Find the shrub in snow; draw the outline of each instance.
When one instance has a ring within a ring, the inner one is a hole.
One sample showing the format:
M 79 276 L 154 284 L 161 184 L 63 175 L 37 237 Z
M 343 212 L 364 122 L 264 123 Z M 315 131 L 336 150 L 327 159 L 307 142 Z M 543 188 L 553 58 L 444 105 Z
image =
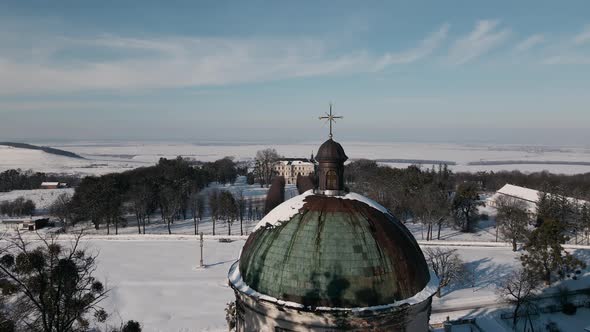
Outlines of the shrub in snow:
M 225 309 L 226 319 L 227 324 L 229 329 L 229 331 L 233 331 L 235 329 L 236 325 L 236 305 L 235 301 L 233 301 L 228 303 Z
M 122 327 L 121 332 L 141 332 L 142 330 L 140 323 L 136 322 L 137 321 L 130 320 Z

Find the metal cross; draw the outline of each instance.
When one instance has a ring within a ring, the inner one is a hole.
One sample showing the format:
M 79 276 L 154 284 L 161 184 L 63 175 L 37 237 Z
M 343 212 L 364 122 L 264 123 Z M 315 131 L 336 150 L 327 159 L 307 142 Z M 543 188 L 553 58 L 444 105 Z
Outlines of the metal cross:
M 336 116 L 332 114 L 332 103 L 330 103 L 330 109 L 329 113 L 326 113 L 326 116 L 320 116 L 319 119 L 322 120 L 326 119 L 325 120 L 329 121 L 330 128 L 329 137 L 331 140 L 333 136 L 332 129 L 332 124 L 336 122 L 336 119 L 343 119 L 343 117 L 341 116 Z

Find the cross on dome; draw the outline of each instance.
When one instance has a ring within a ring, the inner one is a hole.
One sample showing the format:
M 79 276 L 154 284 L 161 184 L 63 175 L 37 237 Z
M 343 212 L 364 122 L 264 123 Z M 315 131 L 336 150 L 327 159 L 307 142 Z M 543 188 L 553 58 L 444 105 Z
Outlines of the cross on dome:
M 329 112 L 328 114 L 327 112 L 325 116 L 320 116 L 319 119 L 322 120 L 328 120 L 325 122 L 329 122 L 329 138 L 332 139 L 333 137 L 333 123 L 337 122 L 336 121 L 336 119 L 343 119 L 343 116 L 337 116 L 332 113 L 332 103 L 330 103 L 330 107 Z

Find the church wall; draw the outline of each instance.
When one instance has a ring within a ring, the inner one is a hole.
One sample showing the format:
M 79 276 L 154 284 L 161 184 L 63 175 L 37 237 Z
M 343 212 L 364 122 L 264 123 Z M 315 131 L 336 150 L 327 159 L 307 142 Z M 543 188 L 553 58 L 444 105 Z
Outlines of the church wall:
M 431 299 L 412 306 L 403 306 L 381 311 L 365 311 L 356 313 L 348 312 L 327 311 L 319 312 L 299 310 L 278 305 L 264 301 L 259 301 L 238 292 L 236 295 L 237 301 L 238 321 L 237 332 L 265 331 L 274 332 L 290 331 L 299 332 L 316 331 L 320 332 L 337 331 L 359 331 L 390 332 L 400 331 L 417 332 L 428 331 L 428 324 L 430 315 Z

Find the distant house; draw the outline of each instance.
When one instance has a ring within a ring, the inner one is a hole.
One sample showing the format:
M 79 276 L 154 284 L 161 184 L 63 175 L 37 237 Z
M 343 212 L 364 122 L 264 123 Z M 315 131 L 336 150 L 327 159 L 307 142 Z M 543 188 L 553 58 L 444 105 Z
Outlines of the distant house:
M 41 185 L 41 189 L 54 189 L 63 188 L 67 188 L 67 183 L 53 182 L 42 182 Z
M 23 222 L 23 220 L 21 219 L 2 219 L 4 220 L 0 220 L 0 230 L 4 231 L 8 231 L 15 230 L 19 229 Z
M 540 191 L 524 187 L 517 186 L 509 184 L 507 184 L 497 191 L 493 196 L 489 198 L 487 202 L 490 206 L 497 207 L 497 203 L 500 197 L 507 197 L 516 199 L 524 202 L 527 206 L 529 213 L 536 214 L 537 210 L 537 206 L 540 196 L 541 192 Z M 580 200 L 573 198 L 568 197 L 568 201 L 569 200 L 578 204 L 584 204 L 588 202 Z
M 40 219 L 33 219 L 23 222 L 22 225 L 21 229 L 30 231 L 34 231 L 43 228 L 47 227 L 49 223 L 49 219 L 47 218 L 44 218 Z
M 23 219 L 15 218 L 13 219 L 6 219 L 0 220 L 0 229 L 4 231 L 15 230 L 21 229 L 22 230 L 34 231 L 49 226 L 49 218 L 41 218 L 37 219 L 27 218 Z
M 285 158 L 280 160 L 275 164 L 274 169 L 275 173 L 285 178 L 285 184 L 296 184 L 298 176 L 307 176 L 315 173 L 315 163 L 313 159 L 299 158 Z

